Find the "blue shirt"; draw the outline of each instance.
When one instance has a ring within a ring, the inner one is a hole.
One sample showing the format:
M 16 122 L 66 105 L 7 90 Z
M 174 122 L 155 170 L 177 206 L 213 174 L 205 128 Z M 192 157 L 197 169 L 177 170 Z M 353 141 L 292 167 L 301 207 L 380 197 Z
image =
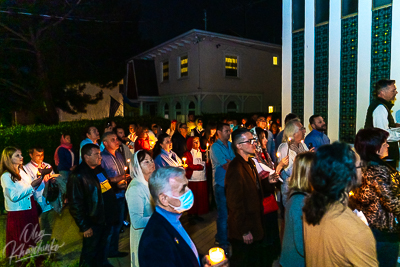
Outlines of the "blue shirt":
M 98 145 L 97 143 L 93 143 L 93 141 L 91 139 L 87 138 L 85 139 L 80 143 L 79 156 L 79 164 L 82 163 L 82 159 L 81 152 L 82 147 L 87 144 L 94 144 Z
M 106 172 L 107 176 L 111 178 L 125 174 L 125 172 L 124 168 L 126 165 L 124 158 L 118 151 L 115 151 L 115 157 L 106 150 L 108 149 L 104 149 L 101 153 L 102 158 L 101 163 L 101 165 Z M 116 198 L 120 198 L 125 196 L 125 190 L 121 190 L 120 192 L 116 193 Z
M 306 136 L 305 141 L 305 143 L 308 147 L 309 143 L 312 143 L 312 145 L 315 149 L 315 152 L 321 146 L 326 144 L 330 144 L 330 140 L 324 132 L 320 132 L 314 129 Z
M 155 210 L 165 218 L 178 232 L 181 236 L 186 242 L 192 250 L 198 260 L 200 266 L 201 266 L 199 256 L 195 245 L 183 227 L 180 221 L 181 213 L 174 213 L 167 211 L 162 208 L 156 205 Z
M 231 142 L 228 141 L 228 147 L 225 146 L 219 138 L 211 147 L 210 154 L 211 162 L 212 162 L 214 185 L 218 185 L 224 187 L 225 185 L 225 178 L 226 170 L 221 166 L 227 163 L 227 160 L 232 160 L 235 156 L 231 146 Z

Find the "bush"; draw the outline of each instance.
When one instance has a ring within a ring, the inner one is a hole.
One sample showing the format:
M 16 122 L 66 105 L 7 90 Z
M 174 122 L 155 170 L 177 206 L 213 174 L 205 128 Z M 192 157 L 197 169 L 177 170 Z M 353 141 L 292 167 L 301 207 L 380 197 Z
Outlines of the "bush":
M 87 127 L 94 126 L 99 130 L 101 135 L 104 131 L 105 123 L 110 120 L 109 118 L 98 120 L 84 120 L 78 121 L 62 122 L 56 125 L 38 125 L 16 126 L 0 130 L 0 151 L 3 151 L 4 148 L 8 146 L 14 146 L 21 149 L 26 164 L 30 159 L 28 152 L 29 149 L 36 146 L 43 147 L 45 156 L 44 161 L 54 166 L 54 153 L 56 149 L 60 144 L 60 139 L 62 134 L 70 134 L 75 156 L 79 156 L 78 149 L 81 141 L 86 138 L 83 134 Z M 129 135 L 129 124 L 133 122 L 150 127 L 150 124 L 155 123 L 161 126 L 164 131 L 169 128 L 170 121 L 159 117 L 144 116 L 135 118 L 125 117 L 115 117 L 111 119 L 118 125 L 121 126 L 125 129 L 125 135 Z

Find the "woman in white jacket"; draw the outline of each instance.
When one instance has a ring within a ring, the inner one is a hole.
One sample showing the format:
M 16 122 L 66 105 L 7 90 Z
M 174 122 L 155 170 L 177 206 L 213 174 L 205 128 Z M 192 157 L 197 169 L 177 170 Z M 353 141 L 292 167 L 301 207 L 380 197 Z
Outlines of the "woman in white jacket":
M 155 164 L 148 151 L 144 150 L 139 150 L 134 155 L 130 167 L 132 180 L 126 192 L 126 199 L 128 206 L 131 221 L 130 240 L 131 264 L 132 267 L 139 266 L 138 259 L 138 247 L 141 236 L 154 210 L 154 203 L 151 197 L 148 185 L 148 181 L 155 168 Z
M 3 151 L 1 157 L 1 164 L 0 168 L 1 178 L 1 185 L 4 193 L 5 203 L 5 207 L 7 211 L 6 240 L 6 258 L 14 256 L 23 255 L 26 250 L 31 246 L 35 246 L 41 240 L 37 209 L 33 197 L 33 192 L 41 183 L 43 179 L 37 179 L 33 181 L 23 168 L 23 159 L 21 151 L 14 147 L 6 147 Z

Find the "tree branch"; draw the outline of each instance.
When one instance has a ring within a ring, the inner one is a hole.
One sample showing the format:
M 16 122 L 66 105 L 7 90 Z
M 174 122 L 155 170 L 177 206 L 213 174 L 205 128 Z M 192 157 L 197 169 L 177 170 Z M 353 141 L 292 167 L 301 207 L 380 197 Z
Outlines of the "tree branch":
M 64 16 L 54 23 L 53 24 L 49 24 L 49 25 L 39 30 L 38 30 L 37 34 L 37 38 L 39 38 L 41 34 L 49 28 L 52 27 L 54 27 L 66 19 L 74 10 L 74 8 L 70 8 L 72 9 L 64 15 Z M 80 4 L 81 0 L 78 0 L 76 4 L 74 5 L 76 6 Z
M 8 31 L 12 33 L 20 38 L 25 42 L 31 45 L 33 44 L 26 38 L 26 37 L 10 28 L 6 25 L 0 22 L 0 26 L 7 30 Z
M 4 49 L 9 49 L 9 50 L 13 49 L 14 50 L 18 50 L 28 52 L 35 54 L 36 54 L 36 52 L 32 50 L 28 49 L 21 48 L 11 47 L 7 47 Z
M 6 87 L 16 94 L 20 96 L 25 97 L 25 98 L 29 96 L 29 94 L 27 90 L 21 86 L 5 79 L 4 78 L 0 78 L 0 83 L 3 83 L 5 85 L 9 85 Z M 17 88 L 23 91 L 23 93 L 15 89 Z

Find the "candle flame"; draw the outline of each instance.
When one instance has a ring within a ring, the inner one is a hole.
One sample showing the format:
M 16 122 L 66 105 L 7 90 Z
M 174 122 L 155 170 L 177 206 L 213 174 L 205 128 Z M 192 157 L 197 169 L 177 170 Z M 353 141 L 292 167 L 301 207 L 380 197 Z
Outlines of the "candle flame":
M 289 142 L 290 142 L 292 138 L 290 137 L 288 138 Z
M 277 154 L 276 154 L 278 158 L 280 157 L 280 153 L 278 151 Z
M 301 143 L 304 143 L 304 140 L 301 140 Z
M 127 159 L 127 163 L 130 163 L 132 161 L 129 159 Z
M 129 168 L 125 166 L 124 169 L 125 171 Z
M 353 196 L 354 194 L 351 190 L 349 193 L 349 196 Z
M 209 251 L 209 255 L 211 262 L 213 265 L 219 263 L 223 261 L 225 257 L 224 252 L 225 251 L 221 248 L 214 247 L 216 248 L 211 248 Z

